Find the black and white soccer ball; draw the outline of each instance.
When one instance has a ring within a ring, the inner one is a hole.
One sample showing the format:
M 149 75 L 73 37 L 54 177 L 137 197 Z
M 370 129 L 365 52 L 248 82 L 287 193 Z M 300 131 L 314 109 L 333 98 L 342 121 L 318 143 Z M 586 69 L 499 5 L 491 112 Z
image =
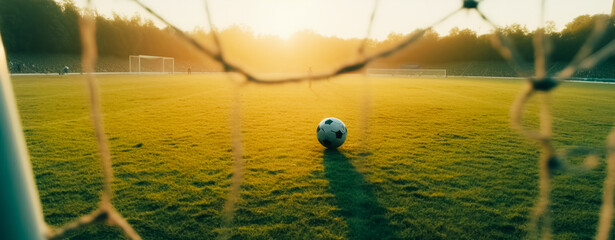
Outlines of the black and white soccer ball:
M 336 118 L 330 117 L 326 118 L 320 122 L 317 128 L 317 138 L 320 143 L 324 146 L 328 148 L 332 149 L 336 148 L 340 146 L 344 143 L 346 139 L 347 131 L 345 124 L 340 120 Z

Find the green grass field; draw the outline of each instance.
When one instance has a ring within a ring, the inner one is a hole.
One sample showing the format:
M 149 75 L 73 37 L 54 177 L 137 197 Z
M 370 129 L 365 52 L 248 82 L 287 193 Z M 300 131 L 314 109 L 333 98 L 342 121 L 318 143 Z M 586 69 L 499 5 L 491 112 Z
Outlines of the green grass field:
M 327 81 L 308 83 L 267 86 L 248 84 L 240 87 L 245 174 L 231 232 L 233 239 L 516 239 L 526 237 L 529 214 L 537 197 L 539 147 L 509 128 L 509 107 L 524 82 L 517 80 L 448 78 L 430 79 L 373 78 L 366 83 L 361 76 L 349 75 Z M 144 239 L 213 239 L 222 231 L 222 208 L 229 189 L 233 163 L 230 142 L 230 119 L 234 86 L 223 75 L 159 76 L 98 76 L 101 85 L 105 125 L 112 151 L 114 174 L 114 205 Z M 88 104 L 85 82 L 82 76 L 16 76 L 13 81 L 46 221 L 53 226 L 60 226 L 96 209 L 102 186 L 102 174 Z M 581 172 L 557 171 L 553 179 L 553 228 L 556 239 L 584 239 L 594 237 L 601 202 L 606 135 L 613 126 L 615 113 L 615 85 L 580 83 L 565 83 L 553 93 L 554 137 L 557 148 L 591 147 L 602 157 L 597 169 Z M 316 128 L 321 119 L 332 116 L 344 120 L 349 131 L 346 143 L 337 151 L 327 151 L 316 141 Z M 78 239 L 116 239 L 124 236 L 118 229 L 104 225 L 92 225 L 75 232 L 68 237 Z M 528 105 L 527 126 L 536 126 L 538 105 L 533 101 Z M 367 109 L 370 127 L 365 128 L 361 119 Z M 583 156 L 569 159 L 577 164 L 583 161 Z

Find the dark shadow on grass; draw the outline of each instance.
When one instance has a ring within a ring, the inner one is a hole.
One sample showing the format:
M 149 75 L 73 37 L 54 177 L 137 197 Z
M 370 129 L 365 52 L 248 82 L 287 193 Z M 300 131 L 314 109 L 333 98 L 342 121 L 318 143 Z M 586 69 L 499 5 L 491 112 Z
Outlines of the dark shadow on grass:
M 386 211 L 378 202 L 376 198 L 362 174 L 358 172 L 346 156 L 338 150 L 326 149 L 323 156 L 325 176 L 329 181 L 329 187 L 331 191 L 335 196 L 338 206 L 341 210 L 341 214 L 344 218 L 349 228 L 348 239 L 396 239 L 393 230 L 385 216 Z

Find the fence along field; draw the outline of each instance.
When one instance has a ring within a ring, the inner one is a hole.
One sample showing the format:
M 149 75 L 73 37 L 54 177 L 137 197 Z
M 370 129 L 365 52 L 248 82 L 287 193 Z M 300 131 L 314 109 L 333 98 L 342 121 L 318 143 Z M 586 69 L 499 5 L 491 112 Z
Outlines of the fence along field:
M 528 233 L 531 238 L 552 238 L 551 227 L 552 223 L 550 207 L 553 166 L 566 164 L 563 157 L 558 156 L 552 139 L 551 93 L 564 80 L 580 69 L 589 69 L 611 56 L 615 50 L 615 40 L 597 51 L 593 50 L 605 27 L 606 21 L 598 21 L 593 32 L 569 66 L 554 76 L 546 76 L 546 59 L 549 54 L 548 42 L 543 30 L 539 29 L 534 40 L 536 58 L 535 63 L 535 73 L 531 74 L 521 65 L 522 60 L 508 39 L 496 33 L 493 38 L 493 45 L 520 75 L 528 79 L 526 85 L 511 107 L 511 121 L 514 129 L 536 142 L 541 149 L 539 161 L 539 196 L 530 218 Z M 112 186 L 113 177 L 110 151 L 103 126 L 98 89 L 96 80 L 91 73 L 96 57 L 95 29 L 92 15 L 86 15 L 80 21 L 83 50 L 83 64 L 90 93 L 90 108 L 101 159 L 103 178 L 103 189 L 100 201 L 100 208 L 88 215 L 82 217 L 60 229 L 48 230 L 40 221 L 40 207 L 35 207 L 33 212 L 29 213 L 33 219 L 30 226 L 43 232 L 47 238 L 57 238 L 69 231 L 95 222 L 104 221 L 117 226 L 130 238 L 139 239 L 139 235 L 113 207 L 111 203 L 113 193 Z M 215 50 L 203 46 L 163 19 L 140 2 L 136 1 L 147 10 L 174 29 L 178 34 L 196 47 L 200 52 L 219 61 L 227 72 L 240 74 L 246 82 L 271 85 L 294 82 L 305 82 L 313 80 L 322 80 L 361 69 L 373 60 L 388 56 L 417 41 L 427 29 L 417 32 L 405 41 L 388 50 L 367 56 L 363 55 L 363 47 L 359 47 L 358 54 L 362 57 L 356 62 L 344 65 L 329 73 L 320 73 L 281 79 L 267 79 L 251 73 L 244 67 L 228 62 L 219 47 Z M 223 240 L 232 236 L 228 229 L 234 218 L 235 205 L 240 199 L 240 191 L 243 181 L 245 165 L 241 127 L 241 104 L 239 100 L 239 92 L 242 87 L 238 85 L 232 91 L 234 96 L 231 102 L 231 121 L 230 130 L 233 165 L 233 172 L 227 200 L 223 207 L 223 229 L 218 236 Z M 613 206 L 613 188 L 615 184 L 614 167 L 615 155 L 615 133 L 611 132 L 607 142 L 609 153 L 607 161 L 607 176 L 604 183 L 602 206 L 596 235 L 596 239 L 605 239 L 609 236 Z M 540 104 L 540 127 L 536 130 L 526 128 L 523 123 L 523 113 L 528 102 L 534 96 L 539 96 Z M 487 23 L 494 24 L 477 9 L 478 1 L 463 1 L 462 7 L 435 24 L 464 9 L 478 12 Z M 2 62 L 3 96 L 12 98 L 12 94 L 5 93 L 10 86 L 6 62 Z M 369 100 L 365 100 L 362 109 L 363 114 L 369 113 Z M 9 116 L 13 119 L 2 121 L 15 122 L 14 108 Z M 31 170 L 26 170 L 24 178 L 32 178 Z M 230 74 L 229 78 L 235 79 L 240 78 L 235 74 Z M 365 123 L 362 132 L 370 131 Z M 215 42 L 219 46 L 219 39 L 215 36 Z M 35 197 L 36 193 L 31 193 L 30 198 Z M 10 98 L 8 105 L 14 104 Z M 21 141 L 18 135 L 16 140 Z

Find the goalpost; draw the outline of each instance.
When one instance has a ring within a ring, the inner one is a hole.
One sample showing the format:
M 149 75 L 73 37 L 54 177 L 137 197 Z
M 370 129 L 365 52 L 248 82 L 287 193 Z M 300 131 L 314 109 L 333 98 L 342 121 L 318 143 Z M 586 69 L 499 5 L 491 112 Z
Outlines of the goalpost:
M 174 58 L 172 57 L 153 56 L 145 55 L 129 55 L 129 72 L 146 73 L 174 73 Z
M 395 69 L 373 68 L 369 68 L 365 71 L 368 76 L 386 77 L 424 77 L 445 78 L 446 76 L 446 69 L 405 69 L 407 68 L 401 69 Z

